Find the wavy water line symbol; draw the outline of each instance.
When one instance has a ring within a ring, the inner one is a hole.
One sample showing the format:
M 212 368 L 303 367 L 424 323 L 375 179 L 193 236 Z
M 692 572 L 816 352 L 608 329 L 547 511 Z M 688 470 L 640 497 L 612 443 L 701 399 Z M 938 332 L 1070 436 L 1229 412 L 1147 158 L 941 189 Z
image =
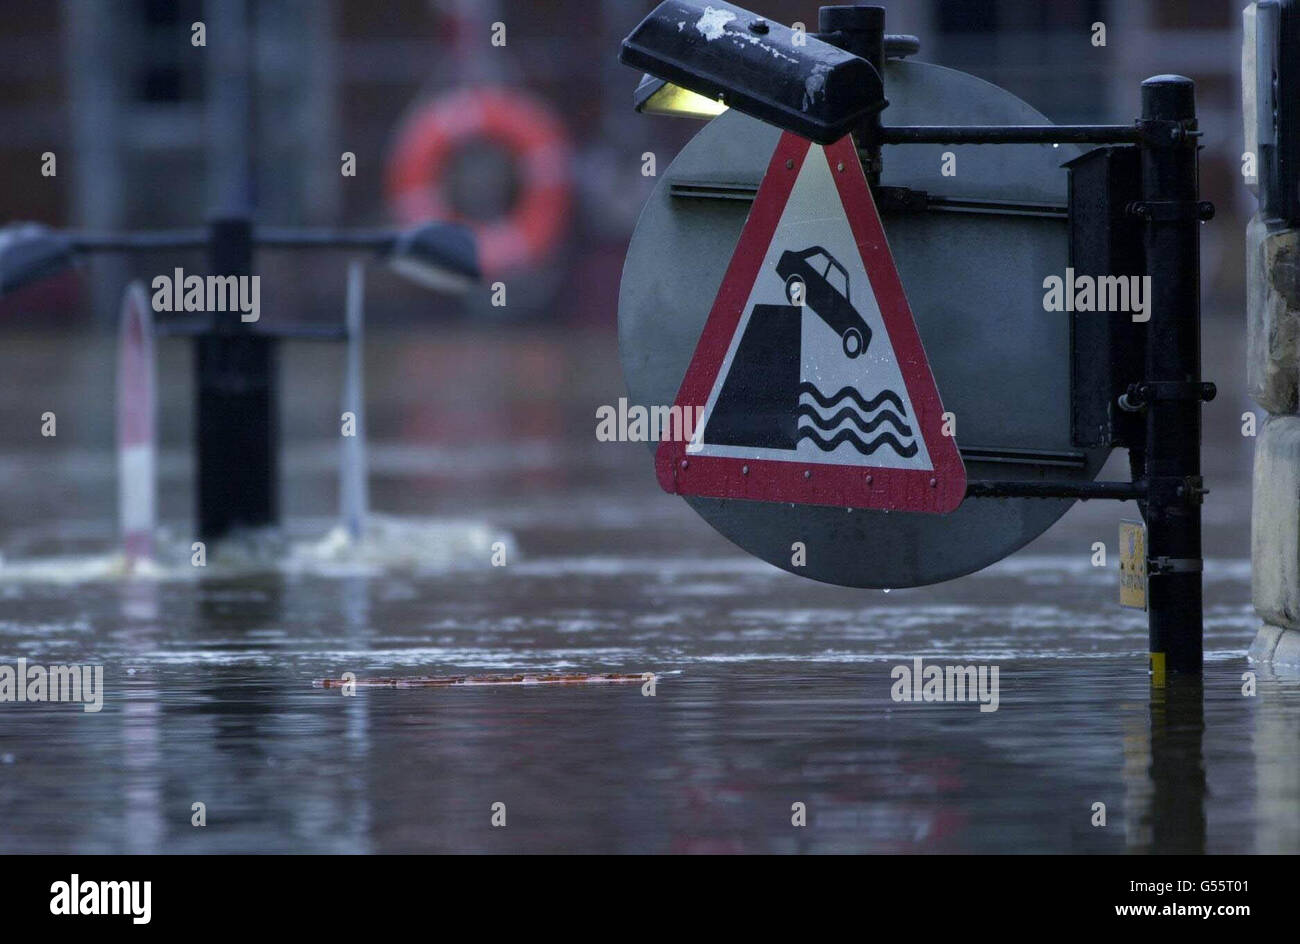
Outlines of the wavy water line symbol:
M 917 454 L 918 447 L 914 441 L 904 445 L 890 433 L 883 433 L 869 441 L 864 441 L 851 430 L 844 429 L 829 440 L 823 438 L 812 428 L 802 426 L 796 440 L 809 439 L 822 450 L 828 452 L 832 451 L 846 441 L 864 455 L 870 455 L 883 445 L 890 446 L 900 457 L 911 458 Z
M 806 394 L 824 411 L 839 410 L 826 417 L 810 403 L 800 403 L 797 409 L 798 423 L 807 418 L 810 425 L 801 425 L 796 440 L 810 439 L 821 451 L 830 452 L 846 442 L 863 455 L 871 455 L 883 446 L 891 448 L 902 458 L 913 458 L 919 449 L 905 420 L 907 411 L 900 396 L 887 388 L 868 401 L 854 387 L 845 386 L 830 398 L 809 381 L 799 384 L 798 392 L 800 397 Z M 870 439 L 865 439 L 852 428 L 842 428 L 827 439 L 822 433 L 832 433 L 846 420 L 868 437 L 883 425 L 889 424 L 894 429 L 887 429 Z M 886 405 L 895 406 L 897 410 L 881 409 Z
M 798 395 L 808 394 L 824 409 L 829 409 L 839 405 L 844 399 L 851 399 L 865 413 L 870 413 L 887 401 L 893 403 L 902 415 L 906 416 L 906 409 L 900 396 L 892 390 L 885 389 L 870 401 L 865 400 L 855 387 L 847 386 L 843 387 L 832 397 L 828 397 L 811 382 L 803 381 L 798 388 Z
M 891 410 L 883 410 L 870 420 L 864 420 L 858 411 L 851 407 L 845 407 L 830 417 L 822 416 L 814 406 L 804 403 L 799 405 L 796 412 L 799 417 L 807 417 L 817 428 L 831 433 L 847 420 L 857 427 L 863 433 L 868 435 L 875 431 L 882 424 L 891 423 L 902 437 L 912 437 L 912 430 L 903 419 Z

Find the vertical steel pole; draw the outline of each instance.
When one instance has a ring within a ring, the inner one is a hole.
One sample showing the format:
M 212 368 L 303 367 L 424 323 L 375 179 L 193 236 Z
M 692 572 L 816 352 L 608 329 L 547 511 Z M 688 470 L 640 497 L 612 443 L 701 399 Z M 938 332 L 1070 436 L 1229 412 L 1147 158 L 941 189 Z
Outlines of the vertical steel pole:
M 363 379 L 365 266 L 361 260 L 352 260 L 348 266 L 345 321 L 347 334 L 346 362 L 342 403 L 342 410 L 353 414 L 355 426 L 354 435 L 341 437 L 342 448 L 340 470 L 340 516 L 344 527 L 353 541 L 358 542 L 364 538 L 368 511 L 368 484 L 367 480 L 365 396 Z
M 883 81 L 885 60 L 884 45 L 886 9 L 882 7 L 856 4 L 819 7 L 818 36 L 825 41 L 869 61 Z M 880 137 L 881 113 L 875 112 L 861 128 L 854 130 L 855 142 L 869 185 L 873 190 L 878 186 L 882 167 Z
M 1200 357 L 1198 172 L 1196 127 L 1194 83 L 1185 77 L 1166 75 L 1147 79 L 1142 85 L 1142 202 L 1138 212 L 1146 219 L 1144 246 L 1151 280 L 1146 372 L 1153 393 L 1147 401 L 1148 565 L 1149 646 L 1153 683 L 1162 685 L 1166 671 L 1199 674 L 1202 668 L 1202 582 L 1200 444 L 1201 440 Z
M 200 539 L 207 541 L 218 539 L 237 527 L 263 527 L 277 522 L 277 399 L 275 339 L 251 332 L 252 325 L 243 321 L 237 305 L 229 304 L 226 312 L 210 312 L 212 329 L 195 340 L 195 412 L 197 513 Z M 218 219 L 211 223 L 210 269 L 217 276 L 250 276 L 252 272 L 252 222 L 246 217 Z

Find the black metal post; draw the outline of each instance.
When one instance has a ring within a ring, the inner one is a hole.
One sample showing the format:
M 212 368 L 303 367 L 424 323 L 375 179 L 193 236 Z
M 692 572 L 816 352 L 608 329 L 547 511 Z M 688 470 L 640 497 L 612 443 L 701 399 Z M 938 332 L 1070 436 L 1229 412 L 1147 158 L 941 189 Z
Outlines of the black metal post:
M 870 62 L 884 83 L 885 7 L 864 5 L 836 5 L 819 7 L 818 38 Z M 861 127 L 853 132 L 868 183 L 873 192 L 878 185 L 882 168 L 880 130 L 880 112 L 874 112 Z
M 277 352 L 275 338 L 253 333 L 251 323 L 243 321 L 238 306 L 229 305 L 230 311 L 210 313 L 212 330 L 195 338 L 195 425 L 197 512 L 199 535 L 203 541 L 217 540 L 236 528 L 272 525 L 278 520 L 277 472 L 278 446 Z M 211 225 L 210 262 L 211 274 L 221 276 L 252 276 L 252 225 L 247 217 L 214 220 Z
M 1197 136 L 1193 81 L 1181 76 L 1164 75 L 1147 79 L 1142 86 L 1142 206 L 1136 209 L 1146 219 L 1144 245 L 1152 286 L 1146 368 L 1146 381 L 1174 389 L 1200 389 L 1199 230 Z M 1157 395 L 1146 402 L 1147 420 L 1146 453 L 1149 647 L 1153 681 L 1162 685 L 1165 671 L 1199 674 L 1202 669 L 1202 581 L 1200 443 L 1201 439 L 1201 401 L 1199 396 Z

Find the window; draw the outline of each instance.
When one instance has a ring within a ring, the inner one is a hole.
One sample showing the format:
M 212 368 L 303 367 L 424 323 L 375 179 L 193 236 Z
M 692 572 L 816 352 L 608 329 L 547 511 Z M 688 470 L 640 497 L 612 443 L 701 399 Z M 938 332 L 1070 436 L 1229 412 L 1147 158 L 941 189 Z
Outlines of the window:
M 836 291 L 847 299 L 848 297 L 848 279 L 846 271 L 837 264 L 832 263 L 825 274 L 828 282 Z
M 819 251 L 811 254 L 805 257 L 805 262 L 818 273 L 824 275 L 829 264 L 829 260 L 825 253 Z

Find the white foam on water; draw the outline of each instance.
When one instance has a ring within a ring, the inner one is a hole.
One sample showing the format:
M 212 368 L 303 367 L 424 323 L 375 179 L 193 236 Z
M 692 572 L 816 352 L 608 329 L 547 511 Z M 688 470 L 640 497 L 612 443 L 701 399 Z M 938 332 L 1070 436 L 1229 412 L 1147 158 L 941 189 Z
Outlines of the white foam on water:
M 133 569 L 128 567 L 126 556 L 121 550 L 103 554 L 62 556 L 9 561 L 0 556 L 0 583 L 35 583 L 74 584 L 125 579 L 131 576 L 144 579 L 166 579 L 165 569 L 151 561 L 139 561 Z
M 205 567 L 193 566 L 191 541 L 161 530 L 156 540 L 156 560 L 139 562 L 131 569 L 121 550 L 103 553 L 9 560 L 0 555 L 0 584 L 76 584 L 133 579 L 163 581 L 194 580 L 203 577 L 238 577 L 277 573 L 298 576 L 338 577 L 377 576 L 390 571 L 411 571 L 428 575 L 489 565 L 495 542 L 504 544 L 507 561 L 515 561 L 517 550 L 513 536 L 481 521 L 456 519 L 420 519 L 370 515 L 362 539 L 353 540 L 342 525 L 336 525 L 319 538 L 293 539 L 277 528 L 235 534 L 207 549 Z

